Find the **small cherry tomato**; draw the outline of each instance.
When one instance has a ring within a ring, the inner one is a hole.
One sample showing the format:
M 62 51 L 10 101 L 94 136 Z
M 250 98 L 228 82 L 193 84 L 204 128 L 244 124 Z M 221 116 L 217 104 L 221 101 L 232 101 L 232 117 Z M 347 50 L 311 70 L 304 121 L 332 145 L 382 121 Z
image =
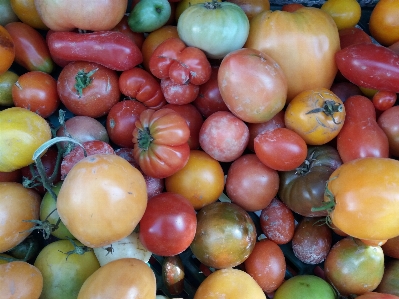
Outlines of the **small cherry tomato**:
M 331 16 L 335 22 L 337 26 L 338 30 L 354 27 L 360 21 L 361 15 L 361 7 L 358 1 L 354 0 L 329 0 L 324 2 L 321 9 Z
M 384 111 L 390 108 L 395 104 L 397 99 L 397 95 L 395 92 L 383 91 L 378 91 L 373 95 L 372 100 L 373 103 L 375 108 L 380 111 Z

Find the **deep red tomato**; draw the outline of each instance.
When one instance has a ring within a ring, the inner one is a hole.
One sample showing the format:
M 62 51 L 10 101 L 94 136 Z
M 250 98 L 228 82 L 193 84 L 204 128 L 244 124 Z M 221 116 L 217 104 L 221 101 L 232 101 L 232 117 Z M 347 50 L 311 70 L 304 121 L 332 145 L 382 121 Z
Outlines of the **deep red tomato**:
M 122 101 L 118 102 L 112 107 L 107 115 L 106 122 L 106 126 L 108 134 L 112 142 L 121 147 L 126 147 L 133 148 L 132 133 L 135 128 L 135 123 L 139 118 L 140 114 L 147 109 L 145 105 L 139 101 L 127 99 Z
M 397 259 L 387 259 L 385 265 L 384 274 L 382 280 L 379 285 L 375 291 L 378 292 L 390 294 L 394 295 L 399 296 L 399 286 L 398 282 L 399 268 L 399 260 Z M 395 298 L 392 299 L 398 299 L 399 297 Z M 384 253 L 385 255 L 385 250 Z
M 103 116 L 108 113 L 112 106 L 118 102 L 120 97 L 120 93 L 118 85 L 118 75 L 115 71 L 98 64 L 84 61 L 72 62 L 63 68 L 60 73 L 58 78 L 57 87 L 58 93 L 61 101 L 66 107 L 69 110 L 76 115 L 80 115 L 89 116 L 95 118 Z
M 336 82 L 331 86 L 330 90 L 341 99 L 342 102 L 345 102 L 347 98 L 348 98 L 353 95 L 362 95 L 362 92 L 360 88 L 356 85 L 350 82 L 346 81 L 342 81 L 340 82 Z
M 399 261 L 399 236 L 395 237 L 394 237 L 387 240 L 386 243 L 381 246 L 384 252 L 384 254 L 395 259 L 398 259 Z
M 376 292 L 368 292 L 366 293 L 365 293 L 360 296 L 356 297 L 358 299 L 399 299 L 399 297 L 391 294 Z
M 254 140 L 254 147 L 255 153 L 262 163 L 273 169 L 280 171 L 288 171 L 293 170 L 301 165 L 305 161 L 307 154 L 307 146 L 302 137 L 292 130 L 285 128 L 278 128 L 259 134 Z
M 352 28 L 348 28 L 342 29 L 338 31 L 340 40 L 340 45 L 342 50 L 343 49 L 351 45 L 361 43 L 372 43 L 371 37 L 363 30 L 360 28 L 354 27 L 350 27 Z
M 127 36 L 137 45 L 140 50 L 142 46 L 145 39 L 145 37 L 143 33 L 135 32 L 133 32 L 130 28 L 128 24 L 128 16 L 124 15 L 120 21 L 112 30 L 114 31 L 118 31 L 123 33 Z
M 382 129 L 385 133 L 388 138 L 389 146 L 389 151 L 392 156 L 399 157 L 399 118 L 397 117 L 399 112 L 399 106 L 393 106 L 382 113 L 378 118 L 377 123 Z
M 21 169 L 19 169 L 9 172 L 0 172 L 0 182 L 21 182 L 22 176 Z
M 32 111 L 45 118 L 46 118 L 53 114 L 57 109 L 59 107 L 60 101 L 57 91 L 57 81 L 50 74 L 39 71 L 30 71 L 19 76 L 18 81 L 12 86 L 12 93 L 13 101 L 15 106 L 25 108 Z
M 190 103 L 195 100 L 199 93 L 199 86 L 190 83 L 184 84 L 176 83 L 170 78 L 161 79 L 161 88 L 167 102 L 171 104 L 176 104 L 181 105 Z
M 384 111 L 390 108 L 395 104 L 397 99 L 397 95 L 395 92 L 383 91 L 378 91 L 373 95 L 372 100 L 374 107 L 379 111 Z
M 197 224 L 196 214 L 193 206 L 186 198 L 178 194 L 170 192 L 164 192 L 151 198 L 148 202 L 146 210 L 140 222 L 139 238 L 142 243 L 147 249 L 155 254 L 162 256 L 171 256 L 179 254 L 188 248 L 193 240 L 195 235 Z

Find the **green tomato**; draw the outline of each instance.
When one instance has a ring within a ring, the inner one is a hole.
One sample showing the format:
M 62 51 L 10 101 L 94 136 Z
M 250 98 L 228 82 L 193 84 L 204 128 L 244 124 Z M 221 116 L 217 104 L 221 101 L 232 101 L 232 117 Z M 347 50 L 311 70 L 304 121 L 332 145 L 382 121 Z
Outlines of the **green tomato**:
M 12 92 L 12 87 L 17 81 L 19 77 L 17 74 L 11 71 L 6 71 L 6 72 L 0 75 L 0 106 L 12 106 L 14 105 L 13 101 Z
M 321 278 L 313 275 L 297 275 L 285 281 L 275 292 L 274 299 L 288 299 L 286 298 L 295 299 L 333 299 L 338 298 L 332 286 Z
M 171 15 L 171 8 L 170 3 L 166 0 L 140 0 L 134 7 L 128 18 L 128 24 L 132 31 L 137 32 L 151 32 L 162 27 L 167 22 Z

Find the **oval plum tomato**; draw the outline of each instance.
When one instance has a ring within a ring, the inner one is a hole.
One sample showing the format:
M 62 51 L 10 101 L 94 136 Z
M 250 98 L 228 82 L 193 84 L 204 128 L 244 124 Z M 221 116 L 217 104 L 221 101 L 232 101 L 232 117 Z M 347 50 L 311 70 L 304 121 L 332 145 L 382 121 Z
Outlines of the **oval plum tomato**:
M 11 0 L 9 1 L 13 10 L 18 17 L 22 22 L 31 26 L 36 29 L 47 30 L 48 30 L 48 28 L 43 22 L 39 15 L 35 6 L 35 1 L 33 0 Z
M 244 209 L 244 210 L 254 212 L 262 209 L 268 206 L 277 193 L 279 186 L 279 176 L 277 171 L 263 164 L 255 154 L 245 154 L 236 159 L 230 166 L 228 170 L 226 182 L 226 192 L 231 201 Z
M 381 281 L 384 271 L 384 255 L 380 246 L 368 246 L 356 239 L 351 237 L 347 237 L 336 242 L 328 254 L 324 263 L 325 274 L 328 281 L 337 289 L 339 293 L 345 296 L 352 294 L 360 295 L 366 292 L 373 291 Z
M 277 244 L 270 240 L 264 239 L 255 243 L 255 246 L 248 258 L 244 261 L 245 271 L 253 277 L 261 287 L 264 292 L 270 293 L 276 290 L 282 283 L 285 277 L 286 263 L 283 251 Z
M 38 299 L 41 295 L 43 287 L 43 276 L 38 268 L 24 261 L 15 261 L 0 265 L 0 288 L 2 291 L 2 296 L 5 298 L 34 299 Z
M 344 163 L 332 173 L 326 187 L 325 200 L 329 205 L 330 211 L 329 216 L 336 227 L 349 235 L 359 239 L 378 240 L 388 239 L 399 235 L 399 220 L 397 216 L 399 211 L 399 188 L 396 183 L 399 178 L 399 161 L 389 158 L 368 157 L 357 159 Z
M 278 128 L 259 134 L 254 140 L 254 147 L 255 153 L 262 163 L 271 168 L 280 171 L 290 171 L 300 166 L 305 161 L 307 153 L 307 147 L 306 143 L 300 135 L 293 131 L 287 128 Z
M 112 106 L 118 102 L 120 97 L 120 93 L 118 85 L 118 76 L 116 72 L 98 64 L 84 61 L 79 61 L 75 62 L 71 62 L 62 69 L 57 80 L 57 90 L 61 101 L 66 107 L 70 111 L 76 115 L 82 115 L 97 118 L 103 116 L 108 113 Z
M 132 298 L 132 296 L 153 299 L 156 295 L 156 280 L 153 270 L 144 262 L 135 258 L 122 258 L 108 263 L 97 270 L 85 280 L 79 292 L 77 299 L 88 299 L 97 297 L 127 299 Z
M 143 172 L 148 175 L 155 178 L 165 178 L 175 173 L 186 165 L 189 158 L 190 148 L 188 144 L 188 140 L 190 135 L 190 130 L 185 119 L 172 109 L 162 108 L 158 110 L 148 109 L 140 114 L 139 120 L 136 121 L 136 127 L 133 132 L 133 140 L 134 146 L 133 151 L 134 157 Z
M 219 111 L 214 113 L 205 120 L 201 127 L 199 134 L 199 141 L 201 148 L 213 158 L 221 162 L 231 162 L 241 156 L 247 146 L 249 139 L 249 131 L 247 126 L 244 121 L 237 117 L 229 111 Z
M 56 111 L 60 104 L 60 100 L 57 91 L 57 81 L 50 74 L 39 71 L 31 71 L 21 75 L 13 86 L 12 91 L 13 100 L 15 106 L 25 108 L 36 113 L 44 118 L 48 117 Z
M 61 187 L 57 200 L 57 210 L 62 221 L 68 229 L 80 242 L 89 247 L 101 247 L 110 244 L 127 236 L 132 232 L 143 216 L 147 203 L 147 196 L 145 180 L 140 172 L 123 158 L 113 154 L 95 154 L 82 159 L 70 170 Z
M 267 299 L 265 294 L 257 282 L 247 273 L 241 270 L 232 268 L 228 268 L 215 271 L 203 280 L 194 295 L 194 299 L 203 299 L 201 298 L 217 299 L 222 296 L 231 299 L 251 299 L 255 298 L 260 299 Z
M 6 72 L 11 66 L 14 61 L 15 57 L 15 46 L 11 36 L 8 32 L 4 27 L 0 25 L 0 55 L 2 58 L 0 64 L 0 74 L 2 74 Z
M 369 24 L 369 30 L 372 37 L 385 46 L 389 46 L 395 42 L 399 40 L 399 21 L 397 17 L 396 17 L 399 12 L 399 3 L 394 0 L 382 0 L 378 1 L 372 10 L 370 17 Z
M 346 28 L 351 28 L 358 24 L 360 20 L 361 16 L 361 7 L 358 1 L 354 0 L 329 0 L 324 2 L 321 9 L 331 16 L 336 24 L 339 31 L 340 30 Z
M 1 226 L 0 235 L 0 252 L 4 252 L 14 247 L 27 238 L 31 234 L 29 230 L 33 227 L 32 223 L 26 221 L 33 220 L 37 220 L 39 216 L 40 201 L 41 197 L 36 191 L 25 188 L 22 184 L 13 182 L 2 182 L 0 185 L 0 203 L 2 212 L 1 217 L 1 221 L 4 225 Z
M 221 94 L 223 99 L 230 111 L 245 122 L 254 123 L 266 122 L 283 109 L 286 102 L 287 92 L 287 80 L 282 70 L 272 57 L 257 50 L 245 48 L 234 51 L 225 56 L 220 65 L 218 73 L 218 82 Z
M 382 129 L 385 133 L 388 139 L 389 145 L 389 151 L 391 155 L 395 157 L 399 157 L 399 119 L 397 116 L 399 112 L 399 106 L 393 106 L 385 111 L 381 113 L 381 114 L 378 118 L 377 123 Z
M 145 70 L 138 67 L 136 67 L 129 70 L 122 72 L 119 77 L 119 88 L 122 94 L 143 103 L 146 107 L 151 108 L 156 110 L 160 108 L 166 104 L 165 98 L 162 92 L 160 84 L 157 80 L 152 74 Z
M 145 105 L 140 102 L 135 100 L 125 99 L 125 100 L 117 102 L 110 110 L 107 115 L 106 122 L 106 128 L 109 136 L 112 142 L 121 147 L 128 147 L 133 148 L 132 133 L 135 128 L 135 123 L 139 118 L 140 114 L 147 109 Z
M 200 262 L 207 266 L 219 269 L 237 266 L 246 260 L 254 248 L 256 241 L 256 228 L 253 221 L 247 212 L 237 205 L 233 203 L 225 202 L 215 202 L 203 207 L 197 214 L 197 230 L 193 241 L 190 246 L 193 253 Z
M 384 111 L 390 108 L 395 104 L 397 99 L 397 95 L 395 92 L 383 91 L 378 91 L 373 95 L 372 100 L 374 107 L 379 111 Z
M 319 89 L 314 89 L 301 92 L 290 101 L 285 111 L 284 120 L 286 128 L 293 130 L 301 136 L 308 145 L 321 145 L 330 141 L 336 137 L 344 124 L 345 116 L 345 107 L 339 97 L 327 89 L 321 88 Z
M 293 212 L 283 203 L 277 198 L 274 198 L 268 206 L 261 211 L 260 218 L 260 225 L 262 231 L 268 239 L 278 244 L 285 244 L 289 242 L 292 238 L 294 234 L 295 224 L 295 220 Z
M 189 200 L 195 209 L 197 210 L 217 200 L 223 191 L 224 187 L 224 174 L 223 169 L 219 162 L 206 153 L 200 150 L 191 150 L 187 164 L 180 170 L 165 179 L 165 186 L 167 191 L 180 194 Z
M 146 210 L 140 222 L 139 238 L 142 243 L 148 250 L 155 254 L 162 256 L 173 256 L 182 252 L 188 248 L 193 240 L 195 235 L 197 224 L 196 213 L 190 201 L 180 194 L 169 192 L 164 192 L 151 198 L 148 202 Z

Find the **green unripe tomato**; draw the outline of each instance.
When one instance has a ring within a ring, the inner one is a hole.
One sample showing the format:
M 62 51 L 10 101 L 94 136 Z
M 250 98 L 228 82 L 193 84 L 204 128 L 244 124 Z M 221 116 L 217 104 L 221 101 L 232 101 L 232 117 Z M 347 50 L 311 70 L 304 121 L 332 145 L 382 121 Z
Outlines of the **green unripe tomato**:
M 12 95 L 12 87 L 18 80 L 19 76 L 15 73 L 9 70 L 4 73 L 0 75 L 0 106 L 14 106 Z
M 171 15 L 171 8 L 170 3 L 166 0 L 140 0 L 134 7 L 128 18 L 128 24 L 132 31 L 137 32 L 151 32 L 162 27 L 167 22 Z

